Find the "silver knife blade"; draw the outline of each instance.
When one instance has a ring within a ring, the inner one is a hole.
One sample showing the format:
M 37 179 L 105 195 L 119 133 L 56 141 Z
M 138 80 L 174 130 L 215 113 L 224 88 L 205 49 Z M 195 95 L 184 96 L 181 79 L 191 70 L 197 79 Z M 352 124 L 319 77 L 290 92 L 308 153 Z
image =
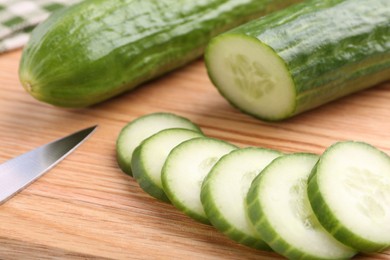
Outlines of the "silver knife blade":
M 14 195 L 26 187 L 53 167 L 73 151 L 95 131 L 97 125 L 81 130 L 67 136 L 51 142 L 7 161 L 0 165 L 0 205 L 2 204 Z

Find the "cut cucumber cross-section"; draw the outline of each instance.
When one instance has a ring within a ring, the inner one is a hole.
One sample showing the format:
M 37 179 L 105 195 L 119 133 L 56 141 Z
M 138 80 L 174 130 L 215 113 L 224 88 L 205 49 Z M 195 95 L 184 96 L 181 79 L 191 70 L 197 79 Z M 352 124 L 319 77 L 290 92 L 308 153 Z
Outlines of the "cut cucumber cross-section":
M 272 161 L 254 180 L 249 190 L 247 197 L 247 206 L 248 216 L 254 227 L 266 243 L 276 252 L 290 259 L 348 259 L 357 253 L 355 251 L 339 242 L 324 229 L 317 219 L 311 207 L 307 194 L 307 181 L 314 166 L 318 160 L 318 156 L 313 154 L 298 153 L 281 156 Z
M 206 54 L 209 74 L 212 80 L 222 95 L 231 103 L 243 111 L 258 117 L 270 120 L 276 120 L 280 118 L 287 117 L 295 108 L 295 88 L 287 67 L 281 58 L 276 55 L 274 51 L 268 46 L 256 39 L 243 34 L 225 34 L 216 38 L 209 46 Z
M 163 189 L 161 181 L 161 171 L 167 157 L 171 150 L 176 146 L 182 142 L 190 139 L 203 136 L 202 133 L 191 130 L 179 128 L 170 128 L 161 131 L 144 140 L 134 151 L 131 164 L 133 176 L 139 184 L 141 188 L 152 196 L 163 201 L 170 202 Z
M 118 164 L 123 171 L 132 177 L 131 164 L 132 154 L 136 148 L 143 140 L 160 131 L 169 128 L 183 128 L 201 132 L 199 127 L 186 118 L 170 113 L 159 112 L 157 113 L 147 114 L 136 119 L 127 124 L 121 131 L 117 139 L 116 146 Z
M 233 105 L 243 111 L 256 117 L 267 120 L 282 120 L 319 106 L 336 99 L 372 86 L 390 79 L 390 35 L 389 31 L 390 17 L 390 0 L 309 0 L 275 12 L 237 27 L 212 39 L 206 49 L 205 61 L 210 78 L 221 94 Z
M 209 224 L 210 223 L 205 213 L 200 199 L 201 187 L 204 179 L 217 161 L 224 155 L 238 148 L 227 142 L 207 137 L 200 137 L 183 142 L 174 148 L 168 156 L 162 170 L 162 180 L 163 188 L 167 196 L 170 200 L 172 204 L 189 216 L 200 222 Z
M 265 250 L 270 250 L 269 246 L 265 243 L 251 225 L 248 220 L 246 213 L 245 199 L 250 186 L 254 178 L 274 159 L 282 154 L 278 151 L 253 147 L 249 147 L 235 150 L 221 158 L 214 166 L 203 182 L 201 193 L 201 200 L 207 216 L 211 223 L 219 230 L 232 239 L 242 244 L 255 248 Z
M 363 142 L 346 141 L 336 143 L 327 149 L 321 157 L 310 179 L 308 186 L 308 194 L 313 209 L 322 225 L 337 239 L 347 245 L 363 252 L 372 252 L 384 250 L 390 246 L 390 159 L 388 155 L 374 147 Z

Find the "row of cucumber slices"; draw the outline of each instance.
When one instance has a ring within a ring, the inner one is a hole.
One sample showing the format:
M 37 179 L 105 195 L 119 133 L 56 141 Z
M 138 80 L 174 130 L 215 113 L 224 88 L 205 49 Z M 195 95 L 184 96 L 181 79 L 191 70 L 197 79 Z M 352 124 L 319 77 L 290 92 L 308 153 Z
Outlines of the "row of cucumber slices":
M 125 126 L 118 137 L 116 146 L 119 165 L 124 172 L 133 176 L 143 190 L 158 199 L 172 204 L 189 216 L 203 223 L 210 224 L 238 243 L 262 250 L 272 250 L 290 259 L 347 259 L 352 257 L 358 252 L 376 252 L 386 250 L 390 245 L 390 156 L 367 143 L 352 141 L 338 142 L 327 148 L 322 155 L 307 153 L 294 153 L 286 154 L 275 150 L 256 147 L 240 148 L 225 141 L 205 136 L 199 127 L 186 118 L 169 113 L 154 113 L 139 117 Z

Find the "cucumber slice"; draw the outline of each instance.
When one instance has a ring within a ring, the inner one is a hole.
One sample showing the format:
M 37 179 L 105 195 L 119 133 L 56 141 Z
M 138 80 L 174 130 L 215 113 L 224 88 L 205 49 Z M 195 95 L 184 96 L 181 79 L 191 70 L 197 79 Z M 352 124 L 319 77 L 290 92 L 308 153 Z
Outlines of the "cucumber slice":
M 272 150 L 259 148 L 250 147 L 248 148 L 238 149 L 222 157 L 214 166 L 203 182 L 201 193 L 201 200 L 207 216 L 211 223 L 220 231 L 237 242 L 251 247 L 263 250 L 270 250 L 270 248 L 261 238 L 251 225 L 246 215 L 245 199 L 250 186 L 253 180 L 272 160 L 281 155 L 280 152 Z
M 238 147 L 223 141 L 207 137 L 200 137 L 185 141 L 174 148 L 168 156 L 162 171 L 162 180 L 163 188 L 167 196 L 170 200 L 172 204 L 189 216 L 203 223 L 209 224 L 209 221 L 204 211 L 200 198 L 201 187 L 203 180 L 209 172 L 213 165 L 224 155 Z
M 308 194 L 313 209 L 322 225 L 335 237 L 343 243 L 363 252 L 374 252 L 383 250 L 390 246 L 390 157 L 376 148 L 366 143 L 349 141 L 335 143 L 325 151 L 312 174 L 308 186 Z
M 132 176 L 131 165 L 131 161 L 133 152 L 142 141 L 152 135 L 162 130 L 170 128 L 183 128 L 201 132 L 199 127 L 186 118 L 170 113 L 159 112 L 145 115 L 138 118 L 127 124 L 121 131 L 117 139 L 116 145 L 117 161 L 120 168 L 128 175 Z
M 134 151 L 132 158 L 131 167 L 133 176 L 143 190 L 152 196 L 163 201 L 170 202 L 163 189 L 161 181 L 161 171 L 164 163 L 168 155 L 173 148 L 182 142 L 190 139 L 203 136 L 203 134 L 192 130 L 177 128 L 170 128 L 161 131 L 144 140 Z
M 264 240 L 276 252 L 290 259 L 340 259 L 349 258 L 355 254 L 356 252 L 342 244 L 330 235 L 321 225 L 316 218 L 311 208 L 307 194 L 307 181 L 312 170 L 318 159 L 318 155 L 300 153 L 282 156 L 277 158 L 258 175 L 253 182 L 249 190 L 247 197 L 248 217 L 255 228 Z

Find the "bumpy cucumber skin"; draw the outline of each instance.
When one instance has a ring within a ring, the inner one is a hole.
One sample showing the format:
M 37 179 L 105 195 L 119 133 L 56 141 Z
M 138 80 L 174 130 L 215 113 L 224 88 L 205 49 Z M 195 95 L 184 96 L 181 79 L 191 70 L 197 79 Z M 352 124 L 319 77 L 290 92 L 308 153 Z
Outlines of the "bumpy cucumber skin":
M 25 89 L 36 99 L 58 106 L 67 107 L 86 107 L 110 98 L 184 65 L 202 55 L 204 47 L 212 37 L 256 17 L 296 2 L 301 0 L 236 0 L 232 1 L 218 0 L 202 0 L 198 1 L 186 0 L 123 0 L 119 1 L 101 0 L 89 0 L 57 12 L 35 29 L 23 52 L 19 70 L 19 78 Z
M 301 4 L 294 5 L 266 16 L 249 22 L 225 33 L 229 34 L 244 35 L 257 39 L 274 50 L 276 54 L 283 60 L 295 86 L 296 93 L 295 108 L 289 113 L 278 118 L 261 117 L 245 110 L 243 112 L 267 121 L 276 121 L 285 119 L 350 94 L 373 86 L 390 78 L 390 2 L 386 0 L 311 0 Z M 222 95 L 226 97 L 209 71 L 209 76 Z M 241 110 L 240 107 L 228 100 L 232 105 Z M 206 49 L 206 65 L 208 55 Z M 210 45 L 219 37 L 211 41 Z
M 220 209 L 218 207 L 209 196 L 212 196 L 212 191 L 211 193 L 213 178 L 213 171 L 217 166 L 218 162 L 212 169 L 205 179 L 202 186 L 201 199 L 204 208 L 210 222 L 220 231 L 230 238 L 239 243 L 256 249 L 268 251 L 272 251 L 272 249 L 263 241 L 257 237 L 249 236 L 241 231 L 233 227 L 229 220 L 228 220 L 220 213 Z M 283 154 L 275 150 L 259 148 L 250 147 L 241 149 L 249 151 L 252 150 L 263 150 L 270 153 L 274 153 L 276 157 Z M 231 152 L 230 154 L 235 153 L 240 153 L 240 148 Z M 222 157 L 219 161 L 223 161 L 225 157 L 229 156 L 229 154 Z
M 308 180 L 308 195 L 310 203 L 317 218 L 325 229 L 330 233 L 338 240 L 344 244 L 359 251 L 368 253 L 384 251 L 390 246 L 389 244 L 382 244 L 371 241 L 364 239 L 360 236 L 356 235 L 352 230 L 348 229 L 343 225 L 340 222 L 328 205 L 324 196 L 321 191 L 317 176 L 317 170 L 321 161 L 321 157 L 315 166 Z M 373 147 L 368 144 L 360 142 L 356 142 L 362 145 L 367 145 L 368 148 L 372 149 Z M 338 144 L 337 143 L 328 148 L 329 149 Z M 324 154 L 325 156 L 326 150 Z

